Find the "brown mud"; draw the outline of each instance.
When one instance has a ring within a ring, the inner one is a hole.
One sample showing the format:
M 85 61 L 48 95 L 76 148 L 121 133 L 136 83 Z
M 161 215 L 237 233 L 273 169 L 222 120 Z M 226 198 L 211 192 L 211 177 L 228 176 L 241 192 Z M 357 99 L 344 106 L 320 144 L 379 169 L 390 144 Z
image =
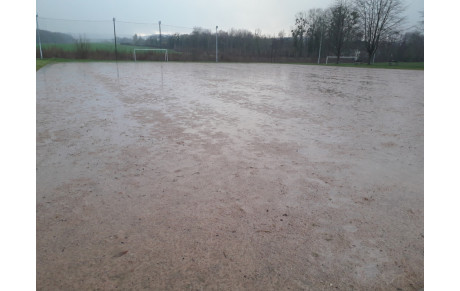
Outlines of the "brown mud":
M 125 63 L 113 63 L 63 63 L 48 66 L 37 71 L 37 290 L 149 289 L 167 290 L 417 290 L 423 287 L 424 230 L 423 225 L 423 71 L 383 70 L 309 66 L 258 64 Z

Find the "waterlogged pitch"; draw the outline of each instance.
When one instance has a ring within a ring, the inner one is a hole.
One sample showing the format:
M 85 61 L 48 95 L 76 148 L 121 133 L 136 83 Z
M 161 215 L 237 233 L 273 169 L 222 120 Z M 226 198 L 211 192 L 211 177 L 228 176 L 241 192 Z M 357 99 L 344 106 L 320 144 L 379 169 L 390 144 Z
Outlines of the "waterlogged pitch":
M 75 63 L 63 63 L 46 66 L 37 72 L 37 290 L 139 289 L 176 290 L 415 290 L 423 287 L 424 230 L 423 225 L 423 71 L 384 70 L 271 64 L 169 63 Z

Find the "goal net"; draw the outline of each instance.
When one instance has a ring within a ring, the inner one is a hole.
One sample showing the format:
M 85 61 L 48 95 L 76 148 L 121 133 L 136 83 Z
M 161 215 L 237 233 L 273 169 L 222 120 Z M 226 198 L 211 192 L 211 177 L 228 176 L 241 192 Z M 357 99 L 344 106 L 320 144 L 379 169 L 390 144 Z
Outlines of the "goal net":
M 167 63 L 168 61 L 168 50 L 166 49 L 135 49 L 134 48 L 133 53 L 134 60 L 136 63 L 137 59 L 136 51 L 152 51 L 157 52 L 164 53 L 164 59 Z
M 341 60 L 350 60 L 348 61 L 344 61 L 348 63 L 354 62 L 359 58 L 356 56 L 342 56 L 341 55 L 339 63 L 345 62 Z M 326 63 L 327 65 L 329 61 L 332 62 L 336 62 L 337 58 L 337 56 L 327 56 L 326 59 Z

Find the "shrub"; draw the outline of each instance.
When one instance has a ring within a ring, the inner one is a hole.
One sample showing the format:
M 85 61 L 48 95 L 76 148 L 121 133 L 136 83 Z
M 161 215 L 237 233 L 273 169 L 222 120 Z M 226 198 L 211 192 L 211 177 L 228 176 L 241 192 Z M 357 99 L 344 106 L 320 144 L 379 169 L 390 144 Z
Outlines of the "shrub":
M 82 59 L 87 59 L 89 54 L 90 46 L 89 42 L 84 38 L 83 38 L 80 36 L 78 40 L 77 39 L 75 44 L 76 48 L 76 57 Z

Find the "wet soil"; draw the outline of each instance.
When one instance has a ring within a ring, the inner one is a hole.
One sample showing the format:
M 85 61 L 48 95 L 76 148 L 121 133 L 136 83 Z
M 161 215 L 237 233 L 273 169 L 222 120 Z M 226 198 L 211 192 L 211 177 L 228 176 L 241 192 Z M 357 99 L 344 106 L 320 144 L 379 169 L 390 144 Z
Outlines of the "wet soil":
M 37 172 L 36 218 L 37 222 L 37 290 L 149 289 L 158 290 L 417 290 L 423 287 L 424 230 L 423 225 L 423 71 L 361 69 L 332 67 L 260 64 L 123 63 L 63 63 L 48 66 L 37 71 Z

